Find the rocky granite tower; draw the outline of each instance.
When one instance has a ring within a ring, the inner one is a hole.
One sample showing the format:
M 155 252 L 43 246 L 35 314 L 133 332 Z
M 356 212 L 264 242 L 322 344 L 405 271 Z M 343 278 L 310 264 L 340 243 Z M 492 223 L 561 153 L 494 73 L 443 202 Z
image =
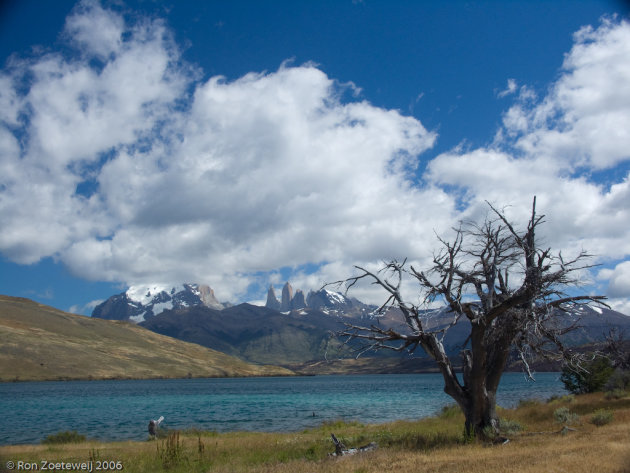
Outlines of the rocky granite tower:
M 284 312 L 292 310 L 292 304 L 291 304 L 293 297 L 293 290 L 291 285 L 287 281 L 282 290 L 282 297 L 281 308 L 280 310 Z
M 298 289 L 295 293 L 291 302 L 291 306 L 292 310 L 298 310 L 307 307 L 305 298 L 304 294 L 302 290 Z
M 265 306 L 268 308 L 275 310 L 280 310 L 281 305 L 277 298 L 275 294 L 275 289 L 274 291 L 273 285 L 270 285 L 267 296 L 267 300 Z

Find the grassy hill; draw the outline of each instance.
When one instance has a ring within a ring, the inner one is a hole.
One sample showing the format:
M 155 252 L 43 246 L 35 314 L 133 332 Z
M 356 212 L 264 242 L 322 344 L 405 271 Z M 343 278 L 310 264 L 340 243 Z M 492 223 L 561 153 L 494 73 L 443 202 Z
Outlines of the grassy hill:
M 71 314 L 26 299 L 0 295 L 0 381 L 96 379 L 212 377 L 264 376 L 293 374 L 289 370 L 279 367 L 254 365 L 217 351 L 158 334 L 128 322 L 110 321 Z

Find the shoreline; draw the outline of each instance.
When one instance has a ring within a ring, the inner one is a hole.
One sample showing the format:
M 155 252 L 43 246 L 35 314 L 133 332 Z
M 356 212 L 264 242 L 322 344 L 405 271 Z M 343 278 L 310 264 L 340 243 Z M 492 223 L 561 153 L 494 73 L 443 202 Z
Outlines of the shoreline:
M 630 456 L 627 439 L 630 434 L 630 395 L 620 399 L 608 400 L 602 392 L 543 401 L 523 403 L 514 409 L 502 409 L 500 415 L 510 429 L 506 435 L 510 441 L 494 444 L 468 440 L 463 437 L 463 414 L 447 408 L 428 418 L 372 424 L 338 421 L 322 423 L 316 427 L 296 432 L 260 432 L 244 431 L 221 433 L 191 429 L 166 432 L 169 436 L 155 441 L 127 440 L 104 441 L 88 439 L 84 442 L 51 444 L 16 444 L 0 445 L 0 472 L 5 465 L 39 465 L 43 462 L 89 463 L 93 465 L 104 462 L 120 471 L 135 473 L 198 473 L 238 471 L 242 472 L 297 473 L 308 471 L 314 473 L 327 473 L 331 471 L 375 473 L 392 470 L 392 463 L 395 458 L 396 471 L 415 471 L 421 466 L 423 471 L 466 471 L 470 473 L 484 473 L 488 471 L 512 471 L 516 463 L 526 473 L 561 470 L 577 473 L 618 473 L 626 470 Z M 376 450 L 341 458 L 329 455 L 336 450 L 331 440 L 331 432 L 349 448 L 357 448 L 372 442 L 377 444 Z M 554 418 L 559 409 L 568 409 L 580 417 L 568 430 Z M 613 413 L 604 424 L 596 424 L 592 417 L 603 410 Z
M 436 374 L 440 374 L 439 369 L 424 369 L 415 371 L 380 371 L 376 369 L 373 371 L 325 371 L 320 373 L 311 371 L 305 372 L 301 372 L 293 366 L 279 366 L 292 372 L 284 374 L 277 373 L 265 374 L 239 375 L 207 376 L 174 376 L 128 377 L 122 376 L 100 377 L 73 377 L 61 376 L 53 378 L 35 379 L 22 379 L 18 377 L 13 379 L 4 379 L 0 378 L 0 384 L 24 383 L 33 382 L 62 382 L 85 381 L 133 381 L 156 380 L 176 380 L 199 379 L 238 379 L 261 378 L 277 378 L 328 376 L 334 376 L 393 375 Z M 536 373 L 560 373 L 559 369 L 541 369 L 533 371 Z M 503 373 L 518 373 L 523 371 L 516 369 L 506 369 Z

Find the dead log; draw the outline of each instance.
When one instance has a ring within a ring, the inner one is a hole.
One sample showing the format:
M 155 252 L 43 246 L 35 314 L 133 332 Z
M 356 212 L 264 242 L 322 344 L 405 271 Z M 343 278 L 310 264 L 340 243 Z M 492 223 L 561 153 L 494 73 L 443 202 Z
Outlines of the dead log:
M 343 442 L 337 439 L 333 432 L 331 434 L 332 441 L 335 445 L 335 452 L 328 455 L 332 456 L 343 456 L 352 455 L 369 451 L 374 450 L 378 447 L 377 443 L 373 442 L 361 447 L 357 448 L 352 448 L 348 449 Z

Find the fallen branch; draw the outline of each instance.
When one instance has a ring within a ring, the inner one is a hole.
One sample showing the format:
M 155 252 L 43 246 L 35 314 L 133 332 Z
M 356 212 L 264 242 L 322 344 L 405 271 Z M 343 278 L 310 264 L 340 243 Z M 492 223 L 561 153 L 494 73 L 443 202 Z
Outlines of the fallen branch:
M 357 448 L 352 448 L 348 449 L 341 441 L 337 439 L 335 435 L 331 433 L 332 440 L 335 445 L 335 452 L 328 455 L 331 456 L 343 456 L 352 455 L 369 451 L 374 450 L 378 447 L 377 443 L 373 442 L 361 447 Z

